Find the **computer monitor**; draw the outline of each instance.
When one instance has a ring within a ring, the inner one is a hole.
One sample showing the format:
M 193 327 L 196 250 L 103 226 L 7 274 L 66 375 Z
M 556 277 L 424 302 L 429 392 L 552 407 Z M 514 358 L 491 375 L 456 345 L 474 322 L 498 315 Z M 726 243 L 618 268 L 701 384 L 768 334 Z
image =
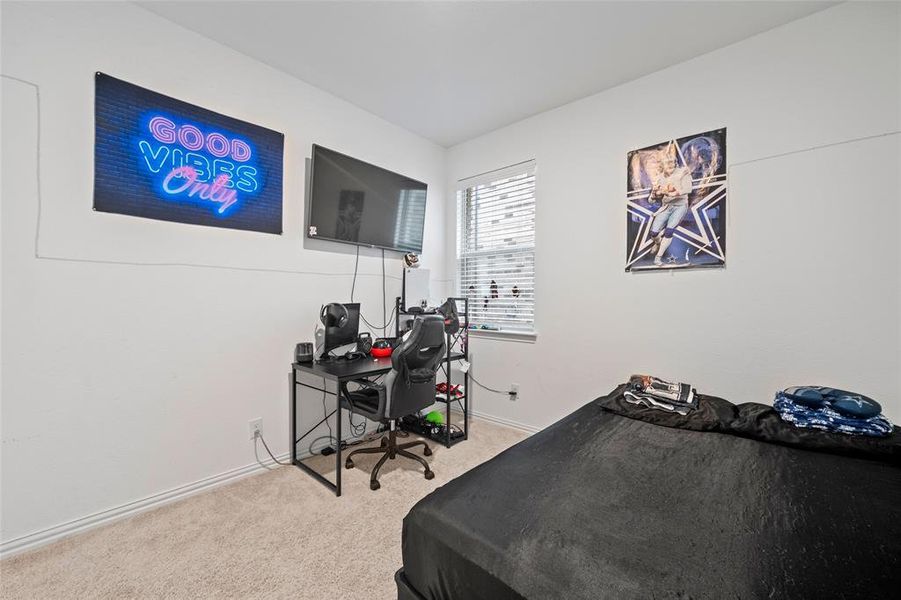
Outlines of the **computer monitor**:
M 342 326 L 329 326 L 325 327 L 325 335 L 323 353 L 323 358 L 327 357 L 330 351 L 346 345 L 355 343 L 359 334 L 359 327 L 360 307 L 360 303 L 344 303 L 343 305 L 347 312 L 347 322 Z M 342 316 L 336 314 L 336 318 Z

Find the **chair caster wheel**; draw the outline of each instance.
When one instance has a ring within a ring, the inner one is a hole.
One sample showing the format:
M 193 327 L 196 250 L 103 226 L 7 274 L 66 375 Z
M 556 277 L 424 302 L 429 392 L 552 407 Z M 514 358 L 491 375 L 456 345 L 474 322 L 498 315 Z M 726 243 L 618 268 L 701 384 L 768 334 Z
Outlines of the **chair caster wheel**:
M 386 447 L 388 443 L 386 439 L 384 438 L 382 438 L 380 443 L 380 447 Z
M 433 472 L 429 470 L 425 472 L 424 476 L 426 480 L 430 480 L 434 478 L 434 472 Z
M 345 463 L 345 468 L 347 469 L 351 469 L 354 467 L 354 463 L 352 460 L 348 459 L 347 459 Z
M 423 454 L 425 456 L 430 456 L 433 454 L 432 453 L 431 449 L 427 446 L 424 447 Z
M 374 491 L 379 489 L 380 485 L 378 481 L 371 481 L 370 484 L 370 489 Z

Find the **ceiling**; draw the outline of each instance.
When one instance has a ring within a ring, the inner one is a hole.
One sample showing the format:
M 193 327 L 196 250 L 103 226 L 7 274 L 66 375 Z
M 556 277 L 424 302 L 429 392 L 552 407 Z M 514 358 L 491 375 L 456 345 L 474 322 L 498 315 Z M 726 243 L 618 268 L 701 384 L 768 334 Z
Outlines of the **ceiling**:
M 732 43 L 828 7 L 835 2 L 752 1 L 720 2 L 671 1 L 655 2 L 371 2 L 188 1 L 139 2 L 154 13 L 318 87 L 439 144 L 448 147 L 529 116 L 582 98 Z

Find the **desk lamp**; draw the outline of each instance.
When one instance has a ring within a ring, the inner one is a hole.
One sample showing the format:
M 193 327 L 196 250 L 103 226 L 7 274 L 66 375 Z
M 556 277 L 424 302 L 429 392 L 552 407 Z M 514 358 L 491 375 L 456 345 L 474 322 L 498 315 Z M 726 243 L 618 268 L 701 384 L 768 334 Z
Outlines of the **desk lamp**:
M 406 311 L 406 274 L 408 269 L 415 269 L 420 267 L 420 260 L 417 254 L 413 253 L 408 253 L 403 256 L 404 269 L 403 267 L 402 288 L 402 293 L 403 305 L 401 306 L 401 310 Z

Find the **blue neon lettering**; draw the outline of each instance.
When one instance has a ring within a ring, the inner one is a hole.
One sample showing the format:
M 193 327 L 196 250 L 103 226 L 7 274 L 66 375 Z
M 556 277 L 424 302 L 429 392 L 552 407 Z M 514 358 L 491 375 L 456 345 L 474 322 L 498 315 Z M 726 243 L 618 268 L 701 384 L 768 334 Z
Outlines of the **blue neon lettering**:
M 240 190 L 249 193 L 255 192 L 260 187 L 256 177 L 258 173 L 257 168 L 247 165 L 242 165 L 237 168 L 235 172 L 237 179 L 235 185 Z
M 235 185 L 232 179 L 234 176 L 235 165 L 229 161 L 217 159 L 213 161 L 213 169 L 212 167 L 213 177 L 217 177 L 222 174 L 228 175 L 228 179 L 226 186 L 230 188 Z
M 239 202 L 237 191 L 250 194 L 260 191 L 261 185 L 259 167 L 247 163 L 255 153 L 247 141 L 186 122 L 178 123 L 165 117 L 151 113 L 149 121 L 142 121 L 142 127 L 152 135 L 138 141 L 139 154 L 151 174 L 167 174 L 159 183 L 163 196 L 175 195 L 218 204 L 217 213 L 222 214 Z
M 172 162 L 172 167 L 175 168 L 186 166 L 185 165 L 184 151 L 178 148 L 174 148 L 171 150 Z
M 210 161 L 204 156 L 194 152 L 189 152 L 185 154 L 185 166 L 193 167 L 196 173 L 196 181 L 201 182 L 207 182 L 212 179 L 211 174 Z
M 161 170 L 169 155 L 169 149 L 165 146 L 160 146 L 155 152 L 149 142 L 142 140 L 139 143 L 139 150 L 146 163 L 149 170 L 153 173 L 157 173 Z

